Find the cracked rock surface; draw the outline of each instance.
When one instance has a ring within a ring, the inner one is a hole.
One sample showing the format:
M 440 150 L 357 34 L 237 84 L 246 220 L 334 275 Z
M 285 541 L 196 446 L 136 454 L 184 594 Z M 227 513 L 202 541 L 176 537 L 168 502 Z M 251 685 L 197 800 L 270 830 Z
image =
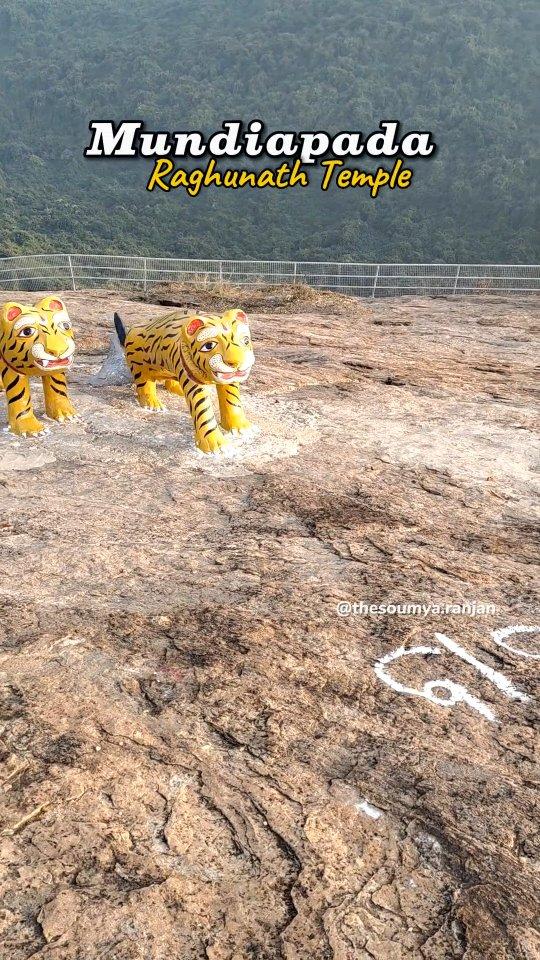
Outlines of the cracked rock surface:
M 341 304 L 338 312 L 251 315 L 257 363 L 245 392 L 247 413 L 262 431 L 221 462 L 197 455 L 182 399 L 168 398 L 169 414 L 158 417 L 138 408 L 129 386 L 90 386 L 107 349 L 114 308 L 129 324 L 165 310 L 108 290 L 65 294 L 79 345 L 70 391 L 83 421 L 53 428 L 46 438 L 26 441 L 0 433 L 0 742 L 1 756 L 0 957 L 12 960 L 275 960 L 537 960 L 540 949 L 534 918 L 538 895 L 535 730 L 539 634 L 512 634 L 504 647 L 494 642 L 492 630 L 538 623 L 534 410 L 535 313 L 532 299 L 397 299 Z M 467 601 L 489 606 L 488 613 L 337 614 L 337 604 L 458 604 Z M 416 694 L 434 679 L 459 684 L 494 716 L 491 721 L 466 700 L 446 706 Z M 390 686 L 374 671 L 378 660 L 402 647 L 431 649 L 389 663 Z M 452 639 L 488 672 L 441 647 L 436 632 Z M 504 676 L 518 698 L 493 681 Z

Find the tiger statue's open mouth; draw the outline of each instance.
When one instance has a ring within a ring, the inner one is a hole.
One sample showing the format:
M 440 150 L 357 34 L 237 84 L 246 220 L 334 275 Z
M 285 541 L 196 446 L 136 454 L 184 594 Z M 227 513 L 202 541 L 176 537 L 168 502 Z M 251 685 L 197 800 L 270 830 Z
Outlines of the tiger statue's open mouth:
M 65 353 L 60 356 L 55 356 L 46 351 L 42 343 L 37 342 L 33 345 L 31 349 L 32 358 L 36 366 L 41 369 L 46 369 L 51 372 L 57 369 L 67 368 L 71 365 L 75 348 L 73 343 L 69 345 Z
M 248 378 L 251 371 L 251 366 L 245 369 L 233 371 L 216 369 L 212 370 L 217 381 L 230 382 L 242 382 Z
M 52 371 L 59 368 L 64 368 L 70 366 L 72 362 L 72 356 L 67 358 L 35 359 L 35 364 L 40 368 Z

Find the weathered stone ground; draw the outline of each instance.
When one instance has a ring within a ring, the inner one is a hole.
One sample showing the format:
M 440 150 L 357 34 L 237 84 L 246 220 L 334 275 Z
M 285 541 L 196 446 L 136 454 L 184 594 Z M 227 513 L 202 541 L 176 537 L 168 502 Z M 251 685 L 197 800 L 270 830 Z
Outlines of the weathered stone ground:
M 368 960 L 532 960 L 540 955 L 534 917 L 537 900 L 534 724 L 538 635 L 509 637 L 516 653 L 493 643 L 492 629 L 536 623 L 533 435 L 534 303 L 529 299 L 331 301 L 251 316 L 258 360 L 247 390 L 247 408 L 262 432 L 219 463 L 195 454 L 183 401 L 171 398 L 168 416 L 139 410 L 129 387 L 90 388 L 88 380 L 101 364 L 114 309 L 133 322 L 163 309 L 113 292 L 65 293 L 77 329 L 79 352 L 71 389 L 83 419 L 31 442 L 0 434 L 2 839 L 0 887 L 1 958 L 68 960 Z M 448 707 L 391 689 L 374 671 L 378 659 L 402 646 L 436 646 L 435 632 L 447 635 L 531 699 L 514 699 L 453 653 L 408 656 L 386 668 L 393 679 L 421 691 L 426 680 L 449 679 L 461 684 L 496 716 L 492 722 L 467 701 Z M 466 600 L 497 606 L 490 615 L 336 615 L 338 602 L 457 603 Z

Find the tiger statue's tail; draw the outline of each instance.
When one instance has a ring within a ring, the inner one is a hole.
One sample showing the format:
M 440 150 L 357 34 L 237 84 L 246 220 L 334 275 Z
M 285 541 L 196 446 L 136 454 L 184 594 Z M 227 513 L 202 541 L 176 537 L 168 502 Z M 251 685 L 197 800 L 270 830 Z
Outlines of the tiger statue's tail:
M 92 386 L 113 385 L 123 385 L 132 383 L 132 376 L 126 362 L 123 346 L 126 338 L 126 330 L 120 316 L 115 312 L 114 317 L 114 325 L 116 332 L 116 337 L 113 333 L 110 339 L 109 350 L 99 370 L 89 378 L 89 382 Z
M 120 317 L 118 313 L 114 312 L 114 324 L 119 341 L 122 347 L 125 345 L 126 335 L 126 330 Z

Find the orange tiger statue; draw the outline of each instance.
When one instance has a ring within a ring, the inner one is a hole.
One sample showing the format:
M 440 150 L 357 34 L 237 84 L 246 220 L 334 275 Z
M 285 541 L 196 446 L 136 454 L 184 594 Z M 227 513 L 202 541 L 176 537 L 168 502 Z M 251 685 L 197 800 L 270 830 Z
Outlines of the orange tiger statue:
M 157 394 L 156 384 L 161 381 L 169 393 L 185 397 L 193 420 L 196 445 L 205 454 L 222 453 L 230 442 L 230 434 L 244 434 L 253 429 L 243 410 L 240 397 L 240 387 L 248 378 L 254 362 L 254 356 L 250 330 L 246 314 L 240 309 L 230 309 L 221 316 L 200 314 L 188 316 L 180 312 L 170 313 L 144 325 L 136 325 L 127 330 L 117 313 L 114 318 L 116 331 L 135 385 L 138 401 L 142 407 L 158 412 L 166 409 Z M 216 388 L 219 406 L 220 424 L 216 421 L 210 391 L 211 386 Z
M 46 414 L 52 419 L 60 422 L 76 419 L 76 413 L 68 395 L 66 372 L 72 362 L 75 346 L 72 326 L 65 304 L 55 296 L 48 296 L 31 306 L 12 301 L 4 304 L 0 310 L 0 382 L 6 394 L 9 429 L 12 433 L 22 436 L 32 436 L 45 432 L 47 427 L 35 417 L 32 404 L 29 378 L 38 376 L 42 379 Z

